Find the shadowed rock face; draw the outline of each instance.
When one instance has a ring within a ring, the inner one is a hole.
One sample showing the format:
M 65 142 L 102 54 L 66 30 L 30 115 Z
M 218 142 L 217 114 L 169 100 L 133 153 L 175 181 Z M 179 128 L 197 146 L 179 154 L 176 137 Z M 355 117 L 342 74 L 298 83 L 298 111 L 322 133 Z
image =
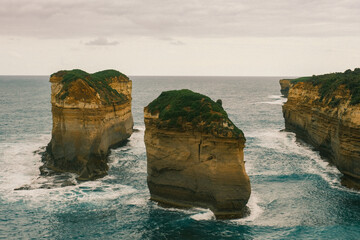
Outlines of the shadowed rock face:
M 246 206 L 251 192 L 249 178 L 245 171 L 243 150 L 245 141 L 243 134 L 228 118 L 221 105 L 202 95 L 194 93 L 188 90 L 164 92 L 155 100 L 144 109 L 145 127 L 146 125 L 145 140 L 147 155 L 148 176 L 147 180 L 152 200 L 166 205 L 180 207 L 191 207 L 196 206 L 211 209 L 217 218 L 223 219 L 243 217 L 247 210 Z M 191 99 L 187 104 L 184 99 Z M 211 115 L 218 114 L 219 118 Z
M 53 123 L 52 138 L 43 157 L 44 165 L 41 169 L 44 172 L 49 169 L 59 172 L 73 172 L 79 175 L 78 179 L 83 180 L 88 180 L 97 178 L 106 175 L 108 169 L 107 162 L 107 157 L 110 147 L 118 145 L 122 143 L 132 134 L 133 122 L 131 110 L 131 96 L 132 82 L 125 75 L 113 70 L 100 72 L 92 75 L 86 73 L 80 70 L 73 70 L 71 71 L 61 71 L 54 74 L 50 77 L 51 87 L 51 96 Z
M 290 80 L 284 79 L 283 79 L 279 81 L 281 88 L 280 90 L 282 95 L 285 97 L 288 97 L 288 94 L 290 86 Z
M 287 130 L 295 132 L 298 137 L 313 145 L 324 156 L 331 160 L 344 175 L 342 182 L 345 186 L 360 189 L 360 104 L 351 104 L 351 95 L 349 90 L 342 84 L 326 98 L 321 98 L 319 91 L 320 85 L 315 85 L 310 82 L 299 82 L 291 87 L 289 91 L 288 100 L 283 106 L 283 113 L 285 120 L 285 126 Z

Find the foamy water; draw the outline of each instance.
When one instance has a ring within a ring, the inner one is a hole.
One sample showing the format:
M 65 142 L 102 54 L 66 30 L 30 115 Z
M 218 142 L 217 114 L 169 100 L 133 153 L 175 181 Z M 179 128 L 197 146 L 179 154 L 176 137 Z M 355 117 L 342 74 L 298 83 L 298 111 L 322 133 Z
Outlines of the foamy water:
M 0 125 L 0 238 L 9 239 L 47 238 L 54 239 L 241 239 L 358 239 L 360 235 L 360 198 L 358 192 L 346 189 L 340 185 L 341 173 L 333 166 L 323 159 L 308 145 L 298 141 L 293 133 L 282 131 L 284 127 L 281 106 L 286 99 L 279 95 L 278 78 L 249 78 L 169 77 L 141 77 L 133 78 L 133 112 L 136 130 L 125 146 L 112 150 L 109 159 L 109 173 L 106 177 L 93 181 L 77 183 L 75 174 L 66 174 L 48 177 L 40 176 L 41 156 L 33 151 L 41 151 L 51 139 L 51 113 L 49 99 L 50 87 L 46 78 L 31 78 L 5 79 L 0 76 L 0 101 L 2 111 Z M 155 98 L 164 90 L 188 88 L 206 94 L 215 100 L 220 98 L 232 121 L 243 130 L 247 139 L 245 151 L 246 170 L 251 180 L 252 193 L 247 205 L 251 211 L 250 215 L 242 219 L 217 221 L 210 210 L 198 208 L 188 209 L 164 208 L 149 200 L 149 194 L 146 183 L 146 155 L 144 141 L 143 107 Z M 23 186 L 28 186 L 29 190 L 13 190 Z M 64 181 L 75 185 L 62 187 Z
M 258 104 L 268 104 L 281 105 L 287 101 L 287 99 L 280 95 L 269 95 L 268 98 L 270 101 L 265 101 L 257 103 Z

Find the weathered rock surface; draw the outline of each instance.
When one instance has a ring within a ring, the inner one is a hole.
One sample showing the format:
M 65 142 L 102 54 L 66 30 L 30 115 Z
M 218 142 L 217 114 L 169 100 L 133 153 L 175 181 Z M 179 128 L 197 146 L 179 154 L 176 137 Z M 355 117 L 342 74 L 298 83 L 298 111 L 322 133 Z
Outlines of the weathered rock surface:
M 329 92 L 326 97 L 322 97 L 319 91 L 322 85 L 320 84 L 315 84 L 309 81 L 295 83 L 289 90 L 288 100 L 283 106 L 283 113 L 285 120 L 285 126 L 287 130 L 295 132 L 297 136 L 314 146 L 324 156 L 331 160 L 344 175 L 342 182 L 345 185 L 352 188 L 360 188 L 360 104 L 354 104 L 354 96 L 344 84 L 340 84 L 336 90 Z M 324 95 L 324 90 L 320 90 Z
M 73 172 L 79 175 L 78 179 L 83 180 L 94 179 L 106 175 L 108 169 L 107 162 L 107 156 L 110 148 L 122 143 L 131 135 L 133 127 L 133 120 L 131 110 L 131 100 L 132 82 L 124 75 L 119 72 L 112 70 L 103 71 L 93 74 L 89 74 L 80 70 L 74 70 L 70 71 L 61 71 L 54 74 L 50 77 L 51 87 L 51 96 L 53 123 L 52 138 L 43 157 L 44 165 L 41 169 L 44 174 L 48 168 L 57 172 Z
M 188 90 L 164 92 L 144 109 L 145 127 L 146 125 L 145 140 L 147 155 L 148 176 L 147 180 L 152 200 L 167 205 L 181 207 L 191 207 L 196 206 L 211 209 L 217 218 L 238 218 L 244 216 L 247 210 L 246 206 L 251 192 L 249 178 L 245 170 L 243 149 L 245 142 L 244 134 L 228 119 L 227 115 L 221 106 L 221 101 L 215 102 L 203 95 L 194 93 Z
M 285 97 L 289 96 L 288 95 L 288 94 L 290 88 L 290 84 L 291 86 L 290 80 L 286 79 L 283 79 L 279 81 L 281 88 L 280 90 L 282 95 Z

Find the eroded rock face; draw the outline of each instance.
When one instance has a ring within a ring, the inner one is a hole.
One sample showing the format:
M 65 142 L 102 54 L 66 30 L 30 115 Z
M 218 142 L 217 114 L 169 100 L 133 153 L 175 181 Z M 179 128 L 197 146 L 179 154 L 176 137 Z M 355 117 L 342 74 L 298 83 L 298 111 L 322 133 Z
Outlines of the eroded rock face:
M 124 142 L 132 134 L 133 124 L 133 120 L 131 110 L 131 96 L 132 82 L 124 75 L 119 72 L 112 70 L 99 72 L 91 75 L 79 70 L 73 70 L 71 71 L 61 71 L 54 74 L 50 77 L 51 87 L 51 96 L 53 123 L 52 138 L 43 157 L 44 165 L 41 170 L 44 172 L 47 168 L 59 172 L 73 172 L 79 175 L 78 179 L 83 180 L 94 179 L 106 175 L 108 169 L 107 162 L 107 156 L 110 148 Z
M 287 79 L 283 79 L 279 81 L 281 87 L 280 91 L 283 96 L 286 97 L 288 96 L 288 94 L 290 86 L 291 85 L 290 80 Z
M 285 129 L 295 132 L 297 136 L 309 143 L 319 150 L 322 155 L 330 159 L 344 175 L 342 183 L 347 186 L 353 188 L 360 188 L 360 104 L 351 104 L 351 98 L 350 91 L 344 85 L 340 85 L 333 93 L 325 99 L 322 99 L 319 93 L 320 85 L 314 85 L 310 82 L 299 82 L 291 87 L 289 91 L 288 100 L 283 106 L 283 113 L 285 120 Z
M 145 140 L 147 155 L 148 186 L 151 194 L 151 199 L 163 204 L 180 207 L 191 207 L 196 206 L 211 209 L 217 218 L 238 218 L 244 216 L 247 210 L 246 206 L 251 192 L 249 178 L 245 170 L 243 149 L 245 142 L 243 134 L 229 119 L 219 103 L 214 102 L 206 96 L 194 93 L 188 90 L 163 92 L 158 99 L 149 104 L 144 110 L 145 126 Z M 206 115 L 205 109 L 194 105 L 198 103 L 209 106 L 210 115 Z M 188 103 L 184 103 L 182 98 L 191 99 Z M 175 105 L 178 101 L 182 102 L 183 106 Z M 194 113 L 197 108 L 194 118 L 188 117 Z M 171 108 L 178 108 L 172 113 Z M 220 117 L 212 117 L 211 113 Z M 184 96 L 178 96 L 184 93 Z

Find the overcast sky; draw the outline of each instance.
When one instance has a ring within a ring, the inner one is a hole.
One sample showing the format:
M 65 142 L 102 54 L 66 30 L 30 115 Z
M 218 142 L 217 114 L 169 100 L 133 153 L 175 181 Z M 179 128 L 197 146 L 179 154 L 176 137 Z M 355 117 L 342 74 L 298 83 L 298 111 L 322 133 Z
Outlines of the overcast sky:
M 297 76 L 317 74 L 338 71 L 360 67 L 360 0 L 171 0 L 42 0 L 0 0 L 0 74 L 35 74 L 48 75 L 60 69 L 80 68 L 89 72 L 112 68 L 119 70 L 128 75 L 203 75 L 256 76 Z

